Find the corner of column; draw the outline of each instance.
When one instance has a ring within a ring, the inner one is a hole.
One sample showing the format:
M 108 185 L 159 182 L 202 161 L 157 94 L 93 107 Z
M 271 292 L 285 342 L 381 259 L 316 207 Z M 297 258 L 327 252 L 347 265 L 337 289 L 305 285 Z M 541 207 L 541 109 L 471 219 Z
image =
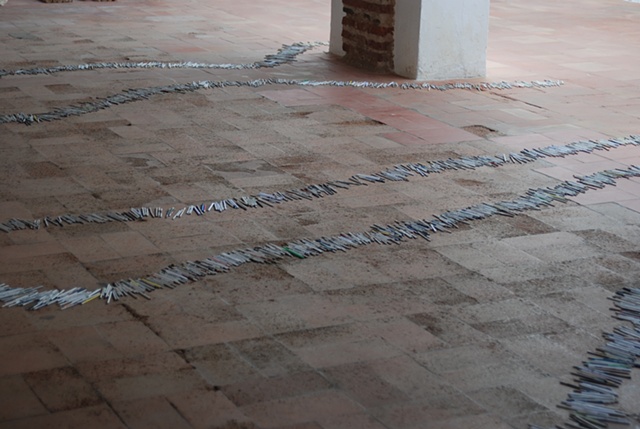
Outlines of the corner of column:
M 331 17 L 330 40 L 329 51 L 330 53 L 341 57 L 345 55 L 345 52 L 343 48 L 343 40 L 342 36 L 343 20 L 345 14 L 342 0 L 331 0 Z

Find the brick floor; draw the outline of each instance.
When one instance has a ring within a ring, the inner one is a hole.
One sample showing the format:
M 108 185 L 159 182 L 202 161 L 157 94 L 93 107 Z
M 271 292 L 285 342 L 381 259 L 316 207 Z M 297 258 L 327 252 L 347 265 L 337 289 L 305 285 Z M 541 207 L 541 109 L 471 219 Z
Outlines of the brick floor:
M 489 218 L 431 238 L 390 247 L 374 246 L 302 260 L 286 259 L 274 265 L 251 264 L 171 290 L 156 291 L 150 301 L 126 299 L 107 306 L 102 301 L 63 311 L 52 307 L 35 312 L 0 308 L 0 428 L 96 428 L 295 429 L 526 428 L 529 423 L 552 426 L 568 416 L 555 406 L 566 397 L 571 369 L 602 343 L 600 333 L 613 328 L 608 297 L 623 286 L 637 286 L 640 272 L 640 179 L 632 179 L 523 216 Z M 51 123 L 0 125 L 0 221 L 151 206 L 174 207 L 260 192 L 277 191 L 380 170 L 393 164 L 508 152 L 581 140 L 623 136 L 639 132 L 640 5 L 618 0 L 553 1 L 493 0 L 491 12 L 487 81 L 559 79 L 563 87 L 483 91 L 410 91 L 395 89 L 272 86 L 212 89 L 157 97 Z M 519 165 L 446 172 L 421 179 L 352 188 L 329 198 L 298 201 L 262 210 L 226 212 L 176 220 L 81 225 L 0 234 L 0 281 L 18 287 L 97 287 L 107 282 L 152 273 L 167 265 L 243 247 L 363 230 L 372 224 L 415 219 L 481 202 L 513 198 L 527 190 L 601 170 L 640 164 L 640 148 L 626 147 Z M 0 10 L 0 69 L 11 69 L 111 61 L 189 61 L 238 64 L 258 61 L 286 43 L 329 39 L 330 2 L 270 0 L 76 2 L 49 4 L 27 0 L 12 0 Z M 32 76 L 6 76 L 0 79 L 0 113 L 40 112 L 114 94 L 122 90 L 205 80 L 244 80 L 262 78 L 393 81 L 395 76 L 371 75 L 346 65 L 318 46 L 292 63 L 268 70 L 127 69 L 83 71 Z M 635 377 L 621 388 L 620 408 L 636 414 L 639 386 Z

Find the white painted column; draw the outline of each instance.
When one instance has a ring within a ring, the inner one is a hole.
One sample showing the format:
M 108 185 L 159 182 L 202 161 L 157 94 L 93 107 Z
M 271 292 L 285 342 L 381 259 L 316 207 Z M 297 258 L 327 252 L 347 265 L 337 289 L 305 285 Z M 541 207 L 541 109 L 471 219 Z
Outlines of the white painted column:
M 486 75 L 486 56 L 488 33 L 490 0 L 396 0 L 394 44 L 394 71 L 401 76 L 419 80 L 436 80 L 481 77 Z
M 440 80 L 480 77 L 486 76 L 486 56 L 488 36 L 490 0 L 396 0 L 395 9 L 394 50 L 394 72 L 401 76 L 418 80 Z M 342 20 L 345 15 L 342 0 L 332 0 L 330 52 L 339 56 L 344 56 L 342 34 Z
M 343 8 L 342 0 L 331 0 L 331 18 L 330 41 L 329 52 L 339 56 L 344 56 L 345 53 L 343 49 L 342 30 L 342 20 L 345 15 Z

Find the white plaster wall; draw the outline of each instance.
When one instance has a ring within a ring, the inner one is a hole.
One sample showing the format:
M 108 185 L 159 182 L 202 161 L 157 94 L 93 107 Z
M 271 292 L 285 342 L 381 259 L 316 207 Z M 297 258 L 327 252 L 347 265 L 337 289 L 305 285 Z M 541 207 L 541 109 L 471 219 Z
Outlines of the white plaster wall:
M 339 56 L 344 56 L 345 54 L 343 49 L 342 30 L 342 20 L 345 14 L 343 8 L 342 0 L 331 0 L 331 18 L 330 41 L 329 52 Z
M 490 0 L 396 0 L 395 50 L 394 54 L 395 72 L 402 76 L 420 80 L 434 80 L 481 77 L 486 75 L 486 56 Z
M 421 12 L 424 0 L 396 0 L 395 13 L 394 46 L 394 70 L 398 75 L 410 78 L 417 79 L 418 74 L 420 51 L 421 21 Z

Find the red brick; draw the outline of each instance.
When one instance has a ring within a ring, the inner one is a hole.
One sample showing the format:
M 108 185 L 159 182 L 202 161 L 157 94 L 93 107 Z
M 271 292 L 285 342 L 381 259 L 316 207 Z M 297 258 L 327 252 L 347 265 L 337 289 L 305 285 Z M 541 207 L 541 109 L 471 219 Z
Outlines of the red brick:
M 383 13 L 394 13 L 395 7 L 395 2 L 381 1 L 352 0 L 343 0 L 344 7 L 356 9 L 360 9 L 368 12 Z
M 345 15 L 342 21 L 342 27 L 343 49 L 346 53 L 344 59 L 347 62 L 363 68 L 374 70 L 388 70 L 393 68 L 394 30 L 394 16 L 395 0 L 343 0 Z
M 379 52 L 388 55 L 393 47 L 393 40 L 389 40 L 385 38 L 381 38 L 380 40 L 374 40 L 366 34 L 360 34 L 352 32 L 347 29 L 343 29 L 342 34 L 343 38 L 350 42 L 358 48 L 361 49 L 365 48 L 368 52 Z
M 366 21 L 350 20 L 353 22 L 349 22 L 350 18 L 346 16 L 343 20 L 343 26 L 342 33 L 343 37 L 348 37 L 360 40 L 365 46 L 367 41 L 371 40 L 380 43 L 393 41 L 393 26 L 381 25 Z

